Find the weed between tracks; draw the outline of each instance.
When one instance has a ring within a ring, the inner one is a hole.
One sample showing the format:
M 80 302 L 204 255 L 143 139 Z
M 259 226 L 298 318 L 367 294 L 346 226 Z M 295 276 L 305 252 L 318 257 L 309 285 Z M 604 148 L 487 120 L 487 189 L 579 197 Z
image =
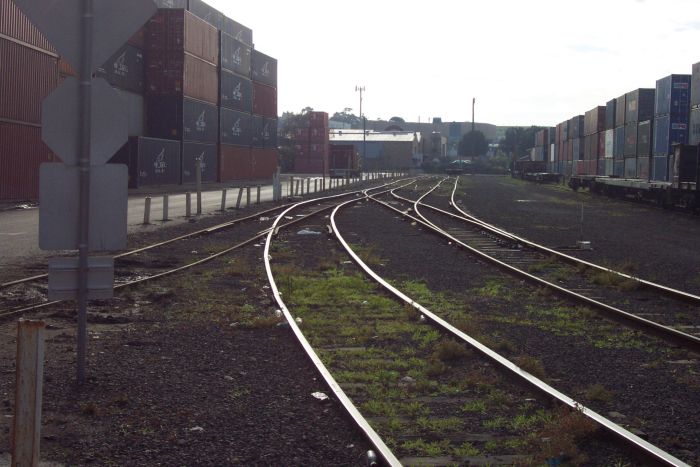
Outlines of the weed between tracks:
M 568 434 L 553 435 L 562 417 L 555 411 L 544 409 L 519 388 L 514 388 L 463 344 L 446 337 L 424 321 L 414 310 L 385 295 L 355 270 L 353 265 L 335 261 L 334 267 L 298 269 L 288 264 L 272 265 L 286 303 L 295 315 L 302 318 L 302 330 L 336 379 L 387 443 L 399 456 L 448 457 L 458 464 L 469 458 L 498 454 L 519 456 L 514 462 L 527 464 L 547 461 L 543 454 L 550 445 L 566 448 L 572 459 L 579 455 L 577 450 L 568 444 Z M 465 329 L 478 329 L 470 315 L 472 311 L 457 300 L 431 291 L 421 282 L 396 284 L 409 295 L 432 309 L 439 309 L 447 319 Z M 499 288 L 493 284 L 483 291 L 489 295 Z M 594 430 L 570 435 L 577 439 Z

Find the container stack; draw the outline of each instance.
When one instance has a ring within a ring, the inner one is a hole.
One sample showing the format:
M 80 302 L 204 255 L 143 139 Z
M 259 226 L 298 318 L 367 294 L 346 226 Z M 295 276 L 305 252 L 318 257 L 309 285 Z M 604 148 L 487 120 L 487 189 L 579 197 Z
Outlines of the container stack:
M 650 179 L 656 181 L 669 181 L 669 171 L 672 166 L 671 157 L 674 144 L 687 144 L 689 122 L 691 75 L 671 75 L 656 81 L 656 92 L 653 129 L 653 156 L 651 167 Z
M 579 171 L 585 171 L 584 153 L 585 149 L 584 141 L 584 115 L 579 115 L 569 119 L 569 148 L 572 160 L 572 175 L 580 175 Z
M 29 21 L 11 0 L 0 0 L 0 60 L 5 70 L 3 77 L 0 81 L 0 200 L 22 200 L 38 198 L 39 188 L 39 164 L 54 160 L 51 151 L 43 144 L 41 136 L 41 112 L 43 99 L 54 90 L 58 83 L 58 58 L 55 50 L 46 39 Z
M 252 30 L 245 27 L 229 19 L 222 19 L 224 28 L 220 34 L 220 93 L 219 97 L 220 109 L 219 159 L 220 163 L 220 181 L 227 181 L 253 178 L 253 166 L 251 148 L 253 141 L 253 84 L 251 79 L 252 67 Z
M 295 137 L 295 146 L 297 154 L 294 171 L 298 173 L 321 174 L 327 175 L 329 172 L 329 153 L 330 149 L 329 136 L 329 118 L 327 112 L 308 112 L 308 127 L 297 129 Z
M 626 94 L 616 98 L 615 111 L 614 146 L 613 149 L 613 176 L 618 177 L 625 177 L 625 164 L 624 160 L 625 142 Z
M 696 145 L 700 144 L 700 62 L 692 65 L 691 92 L 690 98 L 691 100 L 691 107 L 689 121 L 690 126 L 689 133 L 689 139 L 688 143 L 692 145 Z
M 270 177 L 277 165 L 277 60 L 253 49 L 251 59 L 253 94 L 253 128 L 251 157 L 252 161 L 252 178 L 263 178 Z
M 616 109 L 616 99 L 612 99 L 606 103 L 605 112 L 605 123 L 604 150 L 599 168 L 602 163 L 602 174 L 600 172 L 600 167 L 599 170 L 599 174 L 607 176 L 614 176 L 614 144 Z
M 555 171 L 558 173 L 569 176 L 571 175 L 571 154 L 568 147 L 568 134 L 569 120 L 557 124 L 556 129 L 555 143 L 556 147 L 556 164 Z
M 535 133 L 535 142 L 534 153 L 532 157 L 532 161 L 544 161 L 549 162 L 549 155 L 551 151 L 550 144 L 551 139 L 550 134 L 552 138 L 554 136 L 555 128 L 545 128 Z
M 604 148 L 605 136 L 604 129 L 605 123 L 606 107 L 598 106 L 593 109 L 586 112 L 584 118 L 584 159 L 580 165 L 579 175 L 601 175 L 604 168 L 604 163 L 599 169 L 599 159 L 602 160 L 604 155 Z
M 638 89 L 625 94 L 625 112 L 624 147 L 623 151 L 624 157 L 624 178 L 648 178 L 650 162 L 651 132 L 655 101 L 655 88 L 648 89 Z M 638 147 L 640 128 L 642 132 L 642 140 L 645 141 L 644 147 Z

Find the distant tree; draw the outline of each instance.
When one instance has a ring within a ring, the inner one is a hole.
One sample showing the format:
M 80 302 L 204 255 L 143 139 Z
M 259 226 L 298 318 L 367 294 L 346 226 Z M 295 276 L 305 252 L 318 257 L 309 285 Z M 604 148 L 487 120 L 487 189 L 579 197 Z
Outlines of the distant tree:
M 405 123 L 405 121 L 403 118 L 395 116 L 395 117 L 390 118 L 389 122 L 398 123 Z
M 506 130 L 505 136 L 499 143 L 500 149 L 506 153 L 513 155 L 513 151 L 516 158 L 525 155 L 526 151 L 534 146 L 535 142 L 535 133 L 544 127 L 533 126 L 528 127 L 513 127 Z
M 332 120 L 350 124 L 352 128 L 360 128 L 362 127 L 361 123 L 361 119 L 352 113 L 345 111 L 339 112 L 334 113 L 330 120 Z
M 459 143 L 458 152 L 459 156 L 473 158 L 485 154 L 488 150 L 488 144 L 483 133 L 479 131 L 469 131 L 471 132 L 464 134 Z

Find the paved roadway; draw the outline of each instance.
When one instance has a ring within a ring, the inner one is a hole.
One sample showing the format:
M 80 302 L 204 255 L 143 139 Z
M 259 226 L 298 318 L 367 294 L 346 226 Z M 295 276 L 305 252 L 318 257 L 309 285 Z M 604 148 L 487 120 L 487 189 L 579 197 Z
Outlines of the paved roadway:
M 51 256 L 55 252 L 44 252 L 38 248 L 38 238 L 39 208 L 33 207 L 29 209 L 11 210 L 0 212 L 0 266 L 16 263 L 31 258 L 40 261 Z M 169 221 L 163 223 L 163 197 L 154 195 L 151 199 L 151 216 L 149 225 L 143 225 L 144 215 L 145 195 L 129 196 L 127 221 L 129 234 L 147 231 L 186 222 L 185 213 L 185 194 L 170 194 L 169 199 Z M 202 192 L 202 215 L 214 215 L 221 207 L 222 189 Z M 227 193 L 227 207 L 236 206 L 239 188 L 228 188 Z M 272 185 L 262 185 L 260 195 L 261 202 L 272 200 Z M 257 187 L 251 187 L 250 202 L 254 205 L 257 201 Z M 289 180 L 284 178 L 282 192 L 285 197 L 289 194 Z M 192 193 L 192 212 L 196 214 L 196 195 Z M 240 206 L 246 206 L 247 197 L 244 189 Z M 311 178 L 310 187 L 313 193 L 315 178 Z M 316 178 L 320 190 L 320 179 Z

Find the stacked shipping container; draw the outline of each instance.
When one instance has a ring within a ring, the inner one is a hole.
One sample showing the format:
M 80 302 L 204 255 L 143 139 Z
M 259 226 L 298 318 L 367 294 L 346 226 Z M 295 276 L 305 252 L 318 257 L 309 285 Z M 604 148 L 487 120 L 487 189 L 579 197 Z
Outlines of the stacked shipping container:
M 52 46 L 30 22 L 11 0 L 0 0 L 0 61 L 6 71 L 0 81 L 0 200 L 14 200 L 37 199 L 39 187 L 38 179 L 39 164 L 53 160 L 53 156 L 41 139 L 41 110 L 42 100 L 51 93 L 58 83 L 58 58 Z
M 627 93 L 625 97 L 626 107 L 625 113 L 624 148 L 624 178 L 644 178 L 648 180 L 649 176 L 651 141 L 651 132 L 655 101 L 655 89 L 639 89 Z M 643 143 L 639 145 L 640 135 Z M 638 133 L 641 128 L 642 134 Z
M 579 161 L 578 175 L 600 175 L 604 170 L 604 165 L 602 161 L 599 167 L 599 159 L 602 160 L 604 153 L 605 135 L 604 131 L 606 111 L 606 107 L 598 106 L 593 109 L 586 112 L 584 119 L 584 152 L 583 161 Z
M 253 89 L 253 141 L 251 153 L 253 178 L 262 178 L 273 172 L 277 166 L 277 60 L 253 49 L 251 59 L 251 70 Z
M 297 129 L 295 137 L 295 146 L 297 154 L 295 161 L 295 171 L 296 173 L 329 174 L 329 152 L 330 148 L 329 137 L 329 118 L 326 112 L 308 112 L 308 127 Z
M 670 181 L 668 176 L 669 170 L 672 166 L 671 158 L 674 144 L 687 144 L 690 106 L 690 95 L 691 75 L 671 75 L 656 81 L 656 93 L 653 130 L 653 146 L 650 179 L 656 181 Z
M 691 107 L 689 121 L 690 130 L 689 131 L 688 143 L 692 145 L 696 145 L 700 144 L 700 62 L 692 65 L 691 92 Z

